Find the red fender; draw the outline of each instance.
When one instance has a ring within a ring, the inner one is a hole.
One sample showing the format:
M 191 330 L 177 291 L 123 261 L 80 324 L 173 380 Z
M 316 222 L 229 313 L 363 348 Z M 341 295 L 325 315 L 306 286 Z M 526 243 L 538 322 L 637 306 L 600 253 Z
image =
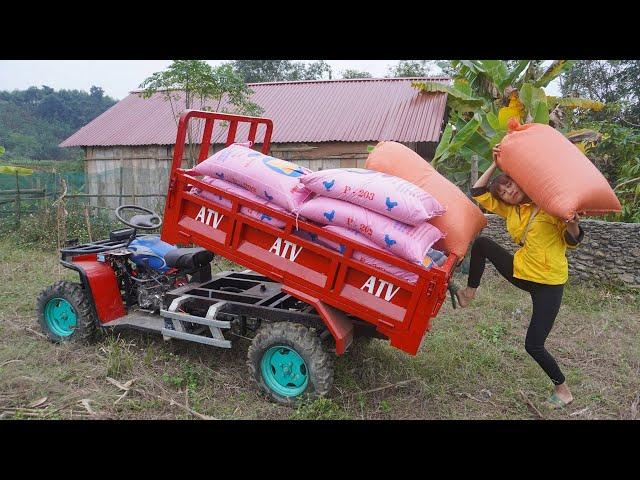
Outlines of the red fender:
M 106 323 L 126 315 L 126 310 L 124 306 L 120 290 L 115 273 L 109 265 L 102 262 L 98 262 L 96 258 L 96 254 L 75 256 L 67 265 L 80 272 L 84 286 L 88 289 L 94 304 L 97 316 L 101 324 Z
M 316 298 L 306 294 L 289 286 L 283 285 L 282 290 L 292 296 L 313 306 L 318 312 L 335 340 L 336 348 L 336 355 L 342 355 L 353 341 L 353 332 L 354 328 L 353 323 L 342 311 Z

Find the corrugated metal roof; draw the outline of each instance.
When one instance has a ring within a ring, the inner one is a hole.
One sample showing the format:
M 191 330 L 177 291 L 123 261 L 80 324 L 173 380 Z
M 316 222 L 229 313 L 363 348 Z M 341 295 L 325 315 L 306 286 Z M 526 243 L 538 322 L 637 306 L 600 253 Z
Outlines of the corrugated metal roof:
M 422 93 L 410 86 L 413 81 L 427 78 L 410 78 L 360 79 L 262 83 L 248 84 L 253 92 L 251 100 L 263 108 L 262 116 L 272 119 L 274 124 L 272 143 L 321 142 L 334 141 L 351 142 L 393 140 L 401 142 L 438 141 L 446 104 L 446 93 Z M 169 103 L 161 91 L 148 99 L 141 98 L 137 90 L 129 95 L 60 144 L 61 147 L 84 146 L 144 145 L 174 145 L 178 123 Z M 213 142 L 220 143 L 225 137 L 225 130 L 215 126 Z M 203 105 L 214 110 L 226 106 L 223 100 L 221 107 L 211 101 Z M 238 138 L 243 141 L 248 133 L 248 128 L 238 129 Z M 430 77 L 433 81 L 449 82 L 448 77 Z M 172 91 L 181 98 L 177 105 L 182 101 L 182 92 Z M 259 130 L 257 140 L 262 138 Z M 198 104 L 193 108 L 203 108 Z

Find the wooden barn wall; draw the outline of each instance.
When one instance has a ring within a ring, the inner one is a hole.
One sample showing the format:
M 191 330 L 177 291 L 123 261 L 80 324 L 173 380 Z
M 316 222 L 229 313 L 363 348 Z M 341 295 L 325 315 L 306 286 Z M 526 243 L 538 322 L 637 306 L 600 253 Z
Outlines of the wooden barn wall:
M 92 204 L 113 208 L 117 207 L 120 203 L 134 203 L 148 208 L 161 209 L 168 184 L 168 177 L 173 154 L 173 146 L 140 146 L 86 147 L 86 193 L 93 195 L 117 195 L 117 197 L 92 199 Z M 286 144 L 272 144 L 270 155 L 296 163 L 314 171 L 335 168 L 363 168 L 368 154 L 367 147 L 377 142 L 346 143 L 340 142 L 326 142 L 309 144 L 294 143 Z M 405 143 L 409 148 L 422 154 L 431 151 L 430 144 Z M 220 150 L 223 145 L 215 145 L 209 149 L 210 154 Z M 155 194 L 163 197 L 143 197 Z M 187 166 L 185 161 L 182 166 Z

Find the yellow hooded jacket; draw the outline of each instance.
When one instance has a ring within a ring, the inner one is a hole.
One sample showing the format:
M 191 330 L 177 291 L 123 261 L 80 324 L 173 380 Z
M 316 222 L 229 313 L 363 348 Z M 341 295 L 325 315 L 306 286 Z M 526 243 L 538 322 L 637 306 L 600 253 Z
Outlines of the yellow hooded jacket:
M 574 239 L 566 229 L 565 221 L 554 217 L 540 209 L 531 223 L 523 246 L 514 254 L 513 277 L 542 284 L 555 285 L 564 284 L 568 279 L 568 263 L 565 252 L 567 248 L 575 249 L 584 236 L 581 226 L 578 239 Z M 500 216 L 505 219 L 508 232 L 518 246 L 535 207 L 533 203 L 514 205 L 508 204 L 497 199 L 484 187 L 472 189 L 473 198 L 485 209 Z

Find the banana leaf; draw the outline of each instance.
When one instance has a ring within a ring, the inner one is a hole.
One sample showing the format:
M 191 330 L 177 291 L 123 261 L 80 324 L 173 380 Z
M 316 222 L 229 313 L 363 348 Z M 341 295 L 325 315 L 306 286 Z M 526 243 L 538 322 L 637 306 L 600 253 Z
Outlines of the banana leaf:
M 455 135 L 449 145 L 447 150 L 451 153 L 455 153 L 469 141 L 473 135 L 478 129 L 481 123 L 480 117 L 476 114 L 473 118 L 464 125 Z
M 485 158 L 481 158 L 478 164 L 478 168 L 479 172 L 485 172 L 493 162 L 493 158 L 492 157 L 489 159 Z
M 537 60 L 531 60 L 526 70 L 523 78 L 523 82 L 526 83 L 534 80 L 534 77 L 539 65 L 543 61 Z
M 506 131 L 509 119 L 514 117 L 520 121 L 524 118 L 525 114 L 525 107 L 521 102 L 519 105 L 513 106 L 503 107 L 498 111 L 498 115 L 497 117 L 499 129 Z
M 492 148 L 500 142 L 502 141 L 502 139 L 506 136 L 507 132 L 505 131 L 498 131 L 490 140 L 490 147 Z
M 489 124 L 493 130 L 497 131 L 502 130 L 499 123 L 498 118 L 493 112 L 487 112 L 485 116 Z
M 536 114 L 538 107 L 538 103 L 543 102 L 546 104 L 547 112 L 549 108 L 546 95 L 542 89 L 534 86 L 530 83 L 524 83 L 519 90 L 519 99 L 525 106 L 528 112 L 532 117 Z
M 446 150 L 450 142 L 453 132 L 451 123 L 448 123 L 443 133 L 440 141 L 436 149 L 434 156 L 433 161 L 437 160 Z
M 484 68 L 481 62 L 476 60 L 459 60 L 458 62 L 466 67 L 475 73 L 479 73 L 477 72 L 483 73 L 485 72 Z
M 481 117 L 482 118 L 482 122 L 479 130 L 484 136 L 489 137 L 493 136 L 496 132 L 496 131 L 491 125 L 488 119 L 486 114 Z
M 422 92 L 440 92 L 447 93 L 449 96 L 448 103 L 451 108 L 460 112 L 471 112 L 475 111 L 483 106 L 484 102 L 482 98 L 473 97 L 462 91 L 454 87 L 436 82 L 416 82 L 412 82 L 412 86 Z
M 540 78 L 533 82 L 535 86 L 541 87 L 545 87 L 562 73 L 567 70 L 571 68 L 576 62 L 575 60 L 555 60 L 547 69 Z
M 457 154 L 466 144 L 479 127 L 481 122 L 479 115 L 476 114 L 470 121 L 463 125 L 463 120 L 459 118 L 459 123 L 461 126 L 456 128 L 457 132 L 448 143 L 444 142 L 449 135 L 450 134 L 446 131 L 453 128 L 448 125 L 443 134 L 443 138 L 437 147 L 432 164 L 436 168 L 443 161 L 453 155 Z
M 603 109 L 605 105 L 601 102 L 593 100 L 577 97 L 560 97 L 548 96 L 547 99 L 548 106 L 550 110 L 554 108 L 558 105 L 569 108 L 581 108 L 595 111 L 599 111 Z
M 463 184 L 470 179 L 470 172 L 453 172 L 453 177 L 455 181 L 455 183 L 459 184 Z
M 491 80 L 498 88 L 501 92 L 508 85 L 507 80 L 509 76 L 505 63 L 501 60 L 482 60 L 480 61 L 485 71 L 485 75 L 491 79 Z
M 473 92 L 468 80 L 464 78 L 458 78 L 454 80 L 453 87 L 460 92 L 470 97 L 473 97 Z
M 548 125 L 549 123 L 549 114 L 548 107 L 546 101 L 538 101 L 535 112 L 533 118 L 534 123 L 538 123 Z
M 512 85 L 513 87 L 522 72 L 526 69 L 530 62 L 530 60 L 520 60 L 516 66 L 510 73 L 506 80 L 506 86 Z
M 491 152 L 490 137 L 483 135 L 478 131 L 477 131 L 469 138 L 464 147 L 470 151 L 471 155 L 475 154 L 483 158 L 491 156 Z
M 596 142 L 602 139 L 603 135 L 599 132 L 589 129 L 580 129 L 578 130 L 574 130 L 567 133 L 565 135 L 566 138 L 575 143 L 578 142 L 586 142 L 590 143 L 592 142 Z

